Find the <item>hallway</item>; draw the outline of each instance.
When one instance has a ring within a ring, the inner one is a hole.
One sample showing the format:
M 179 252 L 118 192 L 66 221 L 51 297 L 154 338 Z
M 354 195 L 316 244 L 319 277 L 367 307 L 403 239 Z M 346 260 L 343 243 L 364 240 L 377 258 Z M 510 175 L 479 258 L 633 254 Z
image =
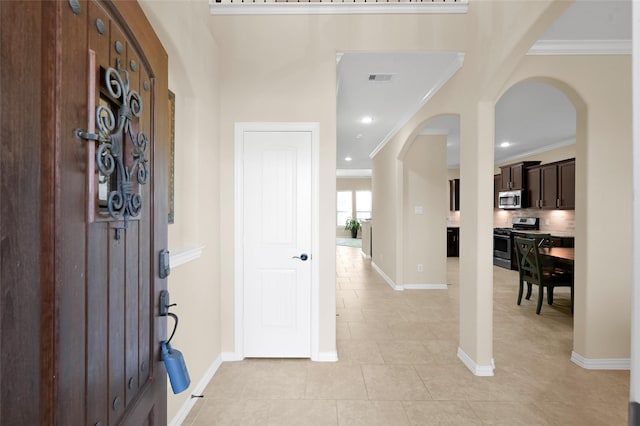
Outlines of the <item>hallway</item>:
M 306 360 L 249 360 L 223 363 L 183 424 L 188 425 L 471 425 L 491 424 L 512 425 L 626 425 L 629 394 L 629 371 L 586 371 L 571 362 L 572 330 L 568 291 L 557 289 L 554 306 L 544 304 L 540 316 L 535 315 L 537 289 L 530 300 L 517 307 L 517 272 L 494 267 L 494 353 L 496 368 L 494 377 L 474 377 L 456 356 L 458 340 L 458 258 L 448 258 L 449 290 L 392 290 L 361 256 L 358 248 L 337 247 L 337 340 L 339 363 L 317 363 Z

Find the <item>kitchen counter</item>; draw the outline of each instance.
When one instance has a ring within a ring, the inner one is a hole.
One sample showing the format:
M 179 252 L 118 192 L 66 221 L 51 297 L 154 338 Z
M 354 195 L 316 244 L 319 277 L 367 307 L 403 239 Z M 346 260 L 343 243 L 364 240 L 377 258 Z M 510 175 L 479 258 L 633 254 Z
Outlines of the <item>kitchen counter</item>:
M 525 235 L 536 234 L 551 234 L 552 245 L 554 249 L 567 248 L 573 250 L 575 243 L 574 235 L 570 232 L 537 230 L 512 230 L 511 237 L 512 244 L 513 242 L 513 238 L 517 236 L 524 237 Z M 514 250 L 511 257 L 511 270 L 517 270 L 518 268 L 517 261 Z
M 556 231 L 543 231 L 545 230 L 529 231 L 515 230 L 514 232 L 530 234 L 549 234 L 553 237 L 564 238 L 574 238 L 574 234 L 570 232 Z

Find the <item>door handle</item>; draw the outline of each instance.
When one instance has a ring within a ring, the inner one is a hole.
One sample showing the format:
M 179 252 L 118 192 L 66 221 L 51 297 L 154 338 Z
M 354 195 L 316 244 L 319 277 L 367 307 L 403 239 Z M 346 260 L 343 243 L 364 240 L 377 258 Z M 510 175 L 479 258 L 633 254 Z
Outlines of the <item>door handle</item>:
M 299 256 L 292 256 L 292 259 L 301 259 L 299 260 L 304 261 L 308 260 L 309 257 L 310 256 L 305 253 L 303 253 Z

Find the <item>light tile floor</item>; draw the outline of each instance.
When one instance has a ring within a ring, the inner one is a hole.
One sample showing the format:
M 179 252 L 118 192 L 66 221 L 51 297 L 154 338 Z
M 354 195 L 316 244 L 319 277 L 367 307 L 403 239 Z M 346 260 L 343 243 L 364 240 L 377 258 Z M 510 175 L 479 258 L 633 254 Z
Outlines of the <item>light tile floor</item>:
M 557 288 L 553 307 L 544 303 L 540 316 L 535 314 L 535 290 L 532 299 L 516 306 L 517 272 L 494 267 L 494 356 L 497 368 L 494 377 L 474 377 L 457 358 L 458 334 L 458 259 L 448 259 L 448 290 L 421 290 L 393 291 L 361 256 L 357 248 L 337 247 L 337 340 L 339 363 L 317 363 L 306 360 L 251 360 L 223 363 L 186 420 L 185 425 L 458 425 L 626 425 L 630 374 L 626 371 L 591 371 L 580 368 L 569 360 L 572 348 L 572 318 L 569 312 L 569 293 Z

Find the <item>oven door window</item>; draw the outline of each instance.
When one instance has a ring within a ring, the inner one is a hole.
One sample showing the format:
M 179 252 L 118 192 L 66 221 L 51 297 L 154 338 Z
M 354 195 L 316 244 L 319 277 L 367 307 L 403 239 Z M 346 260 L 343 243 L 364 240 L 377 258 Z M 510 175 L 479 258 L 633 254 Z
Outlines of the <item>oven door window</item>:
M 494 236 L 494 252 L 507 253 L 509 252 L 509 247 L 510 239 L 509 237 L 499 236 Z

